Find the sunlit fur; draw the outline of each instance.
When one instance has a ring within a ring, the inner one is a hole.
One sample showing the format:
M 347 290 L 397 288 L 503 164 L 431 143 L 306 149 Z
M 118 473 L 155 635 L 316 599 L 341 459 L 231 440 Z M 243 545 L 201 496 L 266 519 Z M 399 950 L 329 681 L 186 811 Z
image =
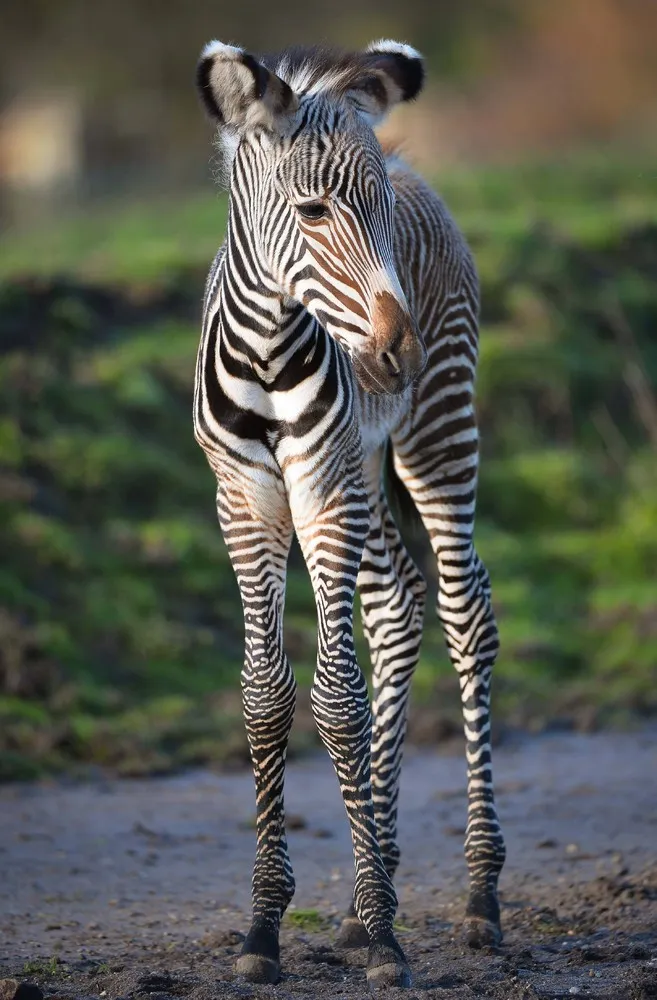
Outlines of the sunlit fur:
M 396 901 L 391 879 L 397 866 L 397 795 L 409 686 L 419 656 L 426 585 L 403 544 L 383 489 L 383 454 L 390 440 L 396 469 L 411 495 L 428 532 L 439 570 L 438 611 L 462 693 L 468 770 L 468 822 L 465 847 L 471 883 L 466 926 L 471 945 L 494 943 L 500 938 L 496 883 L 504 860 L 504 846 L 494 805 L 490 756 L 489 678 L 499 646 L 488 577 L 472 543 L 479 444 L 472 397 L 477 355 L 478 282 L 469 250 L 441 200 L 398 157 L 385 158 L 368 123 L 377 103 L 348 97 L 360 78 L 346 56 L 295 50 L 264 61 L 299 97 L 292 128 L 275 134 L 258 130 L 243 134 L 232 153 L 228 234 L 208 276 L 194 400 L 195 434 L 216 474 L 219 519 L 241 591 L 245 617 L 244 711 L 256 782 L 258 846 L 253 878 L 254 921 L 244 954 L 277 962 L 279 921 L 295 890 L 284 831 L 283 784 L 285 752 L 295 705 L 295 680 L 283 647 L 282 620 L 288 551 L 295 530 L 310 573 L 318 611 L 318 659 L 311 700 L 319 731 L 334 763 L 352 828 L 355 862 L 354 911 L 370 935 L 369 975 L 386 963 L 406 967 L 392 930 Z M 395 395 L 365 393 L 357 380 L 358 353 L 373 337 L 373 303 L 381 290 L 391 293 L 418 325 L 429 359 L 424 371 Z M 373 713 L 353 647 L 352 611 L 357 583 L 373 668 Z M 332 208 L 329 222 L 307 222 L 298 215 L 297 204 L 323 197 Z M 404 76 L 386 81 L 381 102 L 404 92 Z

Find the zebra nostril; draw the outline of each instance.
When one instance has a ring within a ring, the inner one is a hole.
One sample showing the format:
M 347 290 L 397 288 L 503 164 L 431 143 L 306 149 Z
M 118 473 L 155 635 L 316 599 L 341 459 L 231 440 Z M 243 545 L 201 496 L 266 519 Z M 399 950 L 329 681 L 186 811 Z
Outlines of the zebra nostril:
M 396 376 L 400 375 L 402 370 L 396 355 L 389 351 L 384 351 L 381 356 L 384 367 L 389 375 Z

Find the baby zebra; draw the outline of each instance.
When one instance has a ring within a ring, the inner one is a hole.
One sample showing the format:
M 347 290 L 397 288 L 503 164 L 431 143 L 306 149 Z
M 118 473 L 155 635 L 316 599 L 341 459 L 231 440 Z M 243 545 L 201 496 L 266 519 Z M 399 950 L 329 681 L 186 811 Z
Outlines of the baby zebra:
M 499 646 L 487 572 L 472 544 L 479 445 L 472 394 L 477 356 L 478 281 L 468 247 L 441 201 L 396 155 L 385 155 L 372 130 L 395 105 L 418 95 L 424 78 L 421 56 L 408 45 L 384 39 L 355 54 L 297 47 L 259 59 L 236 47 L 213 41 L 203 50 L 196 81 L 205 107 L 216 122 L 230 196 L 228 231 L 208 276 L 194 397 L 195 436 L 216 475 L 218 516 L 241 593 L 246 630 L 242 694 L 257 797 L 257 849 L 253 875 L 253 918 L 236 970 L 256 983 L 279 980 L 279 925 L 295 889 L 284 824 L 283 789 L 286 751 L 295 705 L 295 679 L 283 647 L 283 611 L 289 547 L 296 531 L 314 589 L 318 622 L 318 657 L 311 698 L 316 725 L 335 767 L 351 828 L 355 863 L 353 902 L 340 931 L 343 945 L 369 945 L 367 976 L 370 985 L 410 985 L 409 967 L 392 929 L 397 902 L 392 879 L 398 864 L 397 796 L 409 687 L 419 654 L 426 587 L 404 545 L 383 491 L 383 456 L 391 445 L 395 468 L 418 509 L 438 564 L 438 612 L 462 693 L 468 772 L 468 819 L 465 849 L 471 883 L 464 932 L 474 948 L 501 941 L 497 887 L 505 850 L 493 800 L 489 707 L 490 675 Z M 353 649 L 353 604 L 357 585 L 373 667 L 373 708 Z

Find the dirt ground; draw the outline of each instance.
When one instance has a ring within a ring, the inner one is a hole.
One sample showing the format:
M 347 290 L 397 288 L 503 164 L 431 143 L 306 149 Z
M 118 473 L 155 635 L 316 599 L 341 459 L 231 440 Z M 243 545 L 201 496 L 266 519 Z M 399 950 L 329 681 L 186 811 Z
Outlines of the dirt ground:
M 366 994 L 365 951 L 340 953 L 333 948 L 337 923 L 349 900 L 351 880 L 350 840 L 336 782 L 327 757 L 320 755 L 289 766 L 287 793 L 291 853 L 297 879 L 297 894 L 282 931 L 283 978 L 279 986 L 253 986 L 235 977 L 232 965 L 248 923 L 250 870 L 254 847 L 252 782 L 249 772 L 220 775 L 200 772 L 165 779 L 3 787 L 0 791 L 0 974 L 32 981 L 53 997 L 151 1000 L 237 998 L 350 998 Z M 592 997 L 601 1000 L 646 1000 L 657 997 L 657 728 L 633 733 L 559 734 L 509 739 L 496 750 L 496 772 L 499 807 L 509 856 L 500 886 L 506 943 L 500 953 L 471 953 L 459 942 L 458 929 L 465 902 L 466 874 L 462 853 L 465 815 L 464 764 L 460 752 L 408 751 L 402 780 L 398 930 L 415 976 L 407 997 L 465 998 Z

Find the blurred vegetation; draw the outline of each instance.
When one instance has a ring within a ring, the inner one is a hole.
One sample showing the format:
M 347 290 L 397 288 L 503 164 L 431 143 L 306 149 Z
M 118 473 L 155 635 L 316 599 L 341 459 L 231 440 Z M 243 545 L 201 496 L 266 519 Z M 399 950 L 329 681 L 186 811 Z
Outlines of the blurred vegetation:
M 44 215 L 129 192 L 147 199 L 157 190 L 163 197 L 162 226 L 180 192 L 204 183 L 210 127 L 201 110 L 193 81 L 196 61 L 203 44 L 216 36 L 256 52 L 278 50 L 292 44 L 330 43 L 357 49 L 378 38 L 398 38 L 418 47 L 427 60 L 427 83 L 418 102 L 396 109 L 385 127 L 389 139 L 405 141 L 425 172 L 457 164 L 511 161 L 591 144 L 655 150 L 657 115 L 657 61 L 654 57 L 657 17 L 656 0 L 458 0 L 361 0 L 357 5 L 345 0 L 282 0 L 275 7 L 257 0 L 218 5 L 215 0 L 169 0 L 156 18 L 150 0 L 24 0 L 4 5 L 0 38 L 0 227 L 22 226 L 30 218 L 41 226 Z
M 124 774 L 157 773 L 179 766 L 245 758 L 237 682 L 242 654 L 241 609 L 215 517 L 212 476 L 191 433 L 191 392 L 204 272 L 222 236 L 226 203 L 208 194 L 180 204 L 123 207 L 14 240 L 0 249 L 0 703 L 0 775 L 25 778 L 64 768 L 110 767 Z M 498 726 L 539 726 L 558 720 L 589 726 L 656 711 L 657 704 L 657 164 L 636 164 L 589 156 L 571 162 L 460 172 L 437 179 L 439 188 L 472 242 L 482 278 L 483 322 L 478 393 L 483 452 L 477 539 L 491 572 L 503 643 L 494 686 Z M 415 740 L 437 740 L 460 726 L 457 688 L 434 614 L 429 612 L 411 727 Z M 293 748 L 298 751 L 314 739 L 306 698 L 315 654 L 314 604 L 302 562 L 295 551 L 289 578 L 286 631 L 288 649 L 302 687 Z M 410 526 L 409 541 L 429 577 L 434 569 L 422 535 Z

